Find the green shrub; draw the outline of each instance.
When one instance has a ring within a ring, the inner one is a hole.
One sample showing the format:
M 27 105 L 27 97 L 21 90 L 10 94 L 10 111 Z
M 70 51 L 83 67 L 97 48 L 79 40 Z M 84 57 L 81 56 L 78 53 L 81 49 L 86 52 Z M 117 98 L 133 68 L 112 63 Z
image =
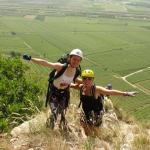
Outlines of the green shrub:
M 0 133 L 2 131 L 6 132 L 4 131 L 8 130 L 8 120 L 4 119 L 5 118 L 1 119 L 0 117 Z
M 37 81 L 38 80 L 30 79 L 30 80 L 26 77 L 25 73 L 29 68 L 22 63 L 20 59 L 16 58 L 5 58 L 1 56 L 0 57 L 0 107 L 0 118 L 1 122 L 0 127 L 0 132 L 2 132 L 9 127 L 12 127 L 26 120 L 27 120 L 28 117 L 38 111 L 37 110 L 37 109 L 41 109 L 42 105 L 42 103 L 38 98 L 41 93 L 40 85 L 39 87 Z

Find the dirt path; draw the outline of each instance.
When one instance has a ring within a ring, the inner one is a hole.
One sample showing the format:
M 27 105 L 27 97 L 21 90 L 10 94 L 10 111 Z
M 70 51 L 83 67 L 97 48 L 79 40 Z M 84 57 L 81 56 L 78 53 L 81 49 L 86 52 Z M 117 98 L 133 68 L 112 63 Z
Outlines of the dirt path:
M 94 61 L 88 58 L 89 57 L 84 57 L 84 59 L 97 66 L 101 67 L 102 66 L 97 63 L 95 62 L 97 61 Z
M 123 80 L 131 86 L 138 89 L 148 95 L 150 95 L 150 91 L 141 86 L 142 85 L 136 84 L 137 85 L 130 83 L 132 82 L 127 81 L 127 77 L 132 76 L 133 75 L 144 71 L 150 69 L 150 67 L 149 67 L 142 69 L 134 72 L 120 78 Z
M 32 51 L 32 48 L 28 43 L 24 42 L 24 45 L 28 47 L 27 48 L 31 49 Z
M 150 94 L 150 90 L 148 89 L 147 89 L 138 83 L 135 84 L 135 85 L 140 88 L 144 91 L 149 95 Z
M 129 74 L 121 78 L 126 78 L 133 75 L 144 71 L 150 69 L 150 67 L 146 67 L 148 68 L 141 69 L 132 73 Z

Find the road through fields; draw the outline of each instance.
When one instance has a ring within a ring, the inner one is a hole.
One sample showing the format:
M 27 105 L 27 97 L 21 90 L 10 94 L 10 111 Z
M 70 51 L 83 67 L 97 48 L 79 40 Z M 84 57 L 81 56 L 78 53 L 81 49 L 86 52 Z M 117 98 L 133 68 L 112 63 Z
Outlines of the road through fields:
M 148 95 L 150 95 L 150 91 L 144 88 L 140 85 L 136 84 L 137 85 L 130 83 L 132 82 L 127 81 L 127 77 L 131 76 L 138 73 L 142 72 L 148 69 L 150 69 L 150 67 L 146 67 L 148 68 L 141 69 L 132 73 L 129 74 L 125 76 L 121 77 L 121 79 L 133 87 L 138 89 Z

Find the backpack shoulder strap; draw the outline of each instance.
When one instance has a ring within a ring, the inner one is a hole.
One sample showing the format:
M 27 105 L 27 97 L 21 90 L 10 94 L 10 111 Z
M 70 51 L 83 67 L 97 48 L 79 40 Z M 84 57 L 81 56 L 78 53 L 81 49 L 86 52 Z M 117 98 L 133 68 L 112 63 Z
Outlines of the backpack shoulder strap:
M 57 79 L 58 78 L 64 73 L 68 66 L 68 63 L 65 63 L 62 68 L 54 77 L 54 79 Z
M 92 87 L 92 92 L 91 90 L 93 98 L 96 99 L 96 87 L 95 83 Z
M 81 75 L 81 71 L 80 68 L 76 68 L 76 72 L 74 76 L 73 80 L 75 83 L 76 78 Z
M 82 96 L 83 88 L 83 84 L 80 88 L 80 96 Z
M 94 84 L 92 88 L 92 94 L 94 99 L 96 99 L 96 85 Z M 104 98 L 104 95 L 102 94 L 101 93 L 98 97 L 98 98 L 101 102 Z

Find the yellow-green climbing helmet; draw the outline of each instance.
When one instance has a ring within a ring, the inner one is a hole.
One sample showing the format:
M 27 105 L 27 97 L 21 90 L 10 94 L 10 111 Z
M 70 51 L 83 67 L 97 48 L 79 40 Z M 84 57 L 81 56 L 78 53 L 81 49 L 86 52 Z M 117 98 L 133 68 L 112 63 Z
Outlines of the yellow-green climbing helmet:
M 87 70 L 83 70 L 81 76 L 84 77 L 94 78 L 94 72 L 90 69 L 85 69 Z

